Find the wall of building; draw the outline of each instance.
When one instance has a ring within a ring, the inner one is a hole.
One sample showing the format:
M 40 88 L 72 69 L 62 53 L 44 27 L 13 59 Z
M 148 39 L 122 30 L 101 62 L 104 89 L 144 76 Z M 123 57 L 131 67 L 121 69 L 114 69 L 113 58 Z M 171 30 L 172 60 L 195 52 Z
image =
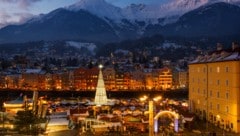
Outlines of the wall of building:
M 189 95 L 190 107 L 191 111 L 196 113 L 200 117 L 208 120 L 212 123 L 226 130 L 230 130 L 236 132 L 240 132 L 240 125 L 239 96 L 240 70 L 240 61 L 218 61 L 220 62 L 202 63 L 189 64 Z

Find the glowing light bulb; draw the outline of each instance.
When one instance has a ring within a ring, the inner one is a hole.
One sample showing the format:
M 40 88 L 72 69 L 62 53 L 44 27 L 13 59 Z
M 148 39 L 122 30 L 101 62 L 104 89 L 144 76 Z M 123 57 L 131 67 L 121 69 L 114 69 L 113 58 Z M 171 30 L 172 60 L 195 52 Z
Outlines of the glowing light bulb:
M 100 63 L 99 68 L 102 69 L 103 67 L 102 63 L 101 65 Z

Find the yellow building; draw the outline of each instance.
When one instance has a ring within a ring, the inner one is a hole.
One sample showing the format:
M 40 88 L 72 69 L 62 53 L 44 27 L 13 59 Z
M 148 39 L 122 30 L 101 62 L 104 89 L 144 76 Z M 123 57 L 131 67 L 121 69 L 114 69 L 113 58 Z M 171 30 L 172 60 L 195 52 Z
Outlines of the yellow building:
M 223 50 L 219 47 L 217 51 L 205 56 L 200 56 L 193 61 L 189 65 L 189 97 L 190 111 L 196 113 L 200 118 L 205 119 L 219 127 L 224 129 L 228 131 L 232 131 L 238 133 L 240 132 L 240 86 L 240 73 L 239 48 L 235 48 L 236 46 L 234 45 L 232 50 Z
M 172 87 L 172 74 L 171 69 L 170 69 L 166 67 L 161 69 L 160 68 L 159 75 L 159 85 L 162 90 L 164 90 L 171 89 Z

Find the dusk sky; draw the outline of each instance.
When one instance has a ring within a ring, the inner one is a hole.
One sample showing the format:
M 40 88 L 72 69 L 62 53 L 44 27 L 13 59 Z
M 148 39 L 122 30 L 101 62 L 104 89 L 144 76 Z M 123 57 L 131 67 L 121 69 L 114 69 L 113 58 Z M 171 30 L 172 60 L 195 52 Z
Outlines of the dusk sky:
M 63 7 L 68 6 L 75 3 L 79 1 L 80 0 L 0 0 L 0 27 L 13 22 L 22 22 L 31 17 L 34 15 L 37 15 L 43 13 L 47 13 L 51 11 L 60 7 Z M 167 1 L 168 0 L 105 0 L 108 2 L 120 7 L 124 7 L 132 3 L 141 3 L 150 4 L 163 3 Z

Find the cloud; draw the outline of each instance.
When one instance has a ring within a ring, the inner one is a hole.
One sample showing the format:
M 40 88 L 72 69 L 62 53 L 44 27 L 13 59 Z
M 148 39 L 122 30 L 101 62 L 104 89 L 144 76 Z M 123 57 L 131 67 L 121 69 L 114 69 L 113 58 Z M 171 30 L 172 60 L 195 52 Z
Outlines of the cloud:
M 20 24 L 24 23 L 28 20 L 32 18 L 33 18 L 34 15 L 30 13 L 14 13 L 14 15 L 18 17 L 18 19 L 17 23 L 14 24 Z
M 22 12 L 15 13 L 9 14 L 11 13 L 6 12 L 6 10 L 2 9 L 0 9 L 0 28 L 2 28 L 8 25 L 13 24 L 20 24 L 24 23 L 28 20 L 32 18 L 34 15 L 30 13 Z
M 0 28 L 1 28 L 9 24 L 10 23 L 11 15 L 7 13 L 4 9 L 0 9 Z
M 0 0 L 0 28 L 4 27 L 8 25 L 15 24 L 21 24 L 25 22 L 34 16 L 30 13 L 26 13 L 29 12 L 28 9 L 30 6 L 36 2 L 39 2 L 43 0 Z M 10 9 L 12 10 L 9 10 Z
M 1 0 L 0 2 L 8 3 L 12 3 L 16 4 L 17 3 L 21 9 L 22 8 L 27 9 L 29 6 L 36 2 L 43 1 L 41 0 Z

